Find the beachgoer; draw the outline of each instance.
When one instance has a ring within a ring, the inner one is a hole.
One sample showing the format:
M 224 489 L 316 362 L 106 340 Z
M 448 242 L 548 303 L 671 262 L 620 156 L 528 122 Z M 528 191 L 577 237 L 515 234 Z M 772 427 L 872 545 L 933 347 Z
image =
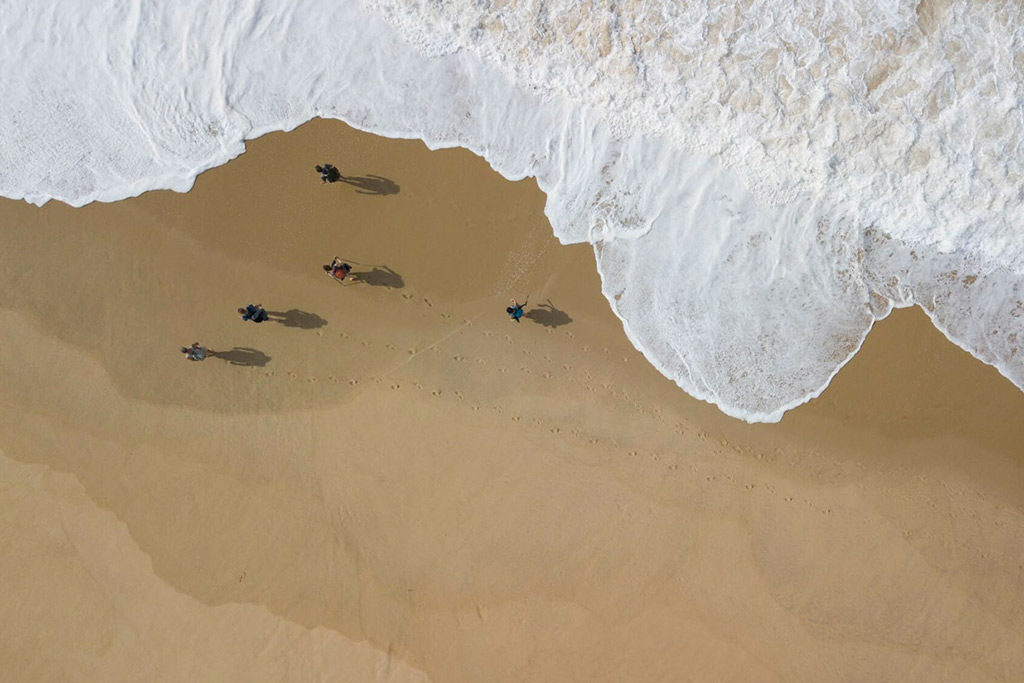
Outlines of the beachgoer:
M 267 313 L 263 308 L 261 304 L 249 304 L 244 308 L 239 308 L 238 311 L 242 316 L 243 321 L 251 320 L 256 323 L 260 323 L 270 319 Z
M 333 277 L 339 281 L 343 281 L 347 275 L 351 272 L 352 268 L 349 264 L 343 262 L 339 257 L 335 256 L 330 265 L 326 265 L 323 267 L 325 271 L 329 276 Z
M 208 354 L 213 352 L 212 351 L 200 345 L 199 342 L 195 342 L 189 347 L 182 347 L 181 352 L 185 354 L 186 359 L 193 361 L 204 361 Z
M 524 314 L 523 308 L 525 304 L 519 304 L 514 298 L 511 300 L 512 306 L 506 308 L 506 311 L 509 316 L 510 320 L 514 321 L 518 323 Z
M 343 178 L 337 168 L 330 164 L 315 165 L 316 170 L 321 176 L 322 183 L 335 182 Z

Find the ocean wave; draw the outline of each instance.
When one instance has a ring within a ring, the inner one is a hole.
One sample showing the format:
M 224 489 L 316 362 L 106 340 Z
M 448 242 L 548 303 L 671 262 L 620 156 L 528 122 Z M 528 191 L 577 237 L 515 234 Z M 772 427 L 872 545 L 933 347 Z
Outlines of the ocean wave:
M 1024 365 L 1018 357 L 1024 249 L 1014 233 L 1024 215 L 1021 86 L 1020 10 L 1009 3 L 923 2 L 912 3 L 753 1 L 714 5 L 666 0 L 631 2 L 370 1 L 335 4 L 302 0 L 239 0 L 214 3 L 58 2 L 44 9 L 24 0 L 6 4 L 5 40 L 0 49 L 7 87 L 0 106 L 0 194 L 39 203 L 55 198 L 76 205 L 124 198 L 155 187 L 187 191 L 198 173 L 242 153 L 244 140 L 323 115 L 387 136 L 421 138 L 433 147 L 466 146 L 509 178 L 535 176 L 548 197 L 546 212 L 560 241 L 593 243 L 605 294 L 635 346 L 685 390 L 749 421 L 770 421 L 818 394 L 860 345 L 872 324 L 896 306 L 921 305 L 950 338 L 1024 387 Z

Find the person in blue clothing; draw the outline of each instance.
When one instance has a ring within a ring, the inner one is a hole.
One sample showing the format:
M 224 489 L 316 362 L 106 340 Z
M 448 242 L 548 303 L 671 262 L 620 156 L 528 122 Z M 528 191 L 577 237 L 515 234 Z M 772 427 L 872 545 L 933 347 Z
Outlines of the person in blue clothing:
M 264 309 L 261 304 L 249 304 L 244 308 L 239 308 L 238 311 L 240 313 L 243 321 L 251 320 L 256 323 L 260 323 L 270 319 L 267 313 Z
M 509 316 L 510 320 L 514 321 L 518 323 L 524 314 L 524 304 L 519 304 L 514 298 L 511 300 L 512 306 L 506 308 L 506 311 Z

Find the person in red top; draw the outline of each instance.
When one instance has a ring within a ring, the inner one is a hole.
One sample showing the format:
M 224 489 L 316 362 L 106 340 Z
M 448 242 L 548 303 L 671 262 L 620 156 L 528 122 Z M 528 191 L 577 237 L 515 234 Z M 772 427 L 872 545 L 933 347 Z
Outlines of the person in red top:
M 330 265 L 323 266 L 325 272 L 332 277 L 339 281 L 343 281 L 347 275 L 351 272 L 352 268 L 349 264 L 343 262 L 340 258 L 336 256 Z

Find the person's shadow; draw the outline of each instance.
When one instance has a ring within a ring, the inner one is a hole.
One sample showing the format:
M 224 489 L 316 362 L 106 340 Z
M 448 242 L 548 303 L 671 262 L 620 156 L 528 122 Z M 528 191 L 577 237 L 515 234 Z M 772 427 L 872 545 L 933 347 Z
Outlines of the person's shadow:
M 551 303 L 549 298 L 547 303 L 541 304 L 525 313 L 525 317 L 536 323 L 543 325 L 547 327 L 556 328 L 571 323 L 572 319 L 567 312 L 558 309 Z
M 402 276 L 387 266 L 373 266 L 371 271 L 352 272 L 351 277 L 354 282 L 361 282 L 373 286 L 378 286 L 395 289 L 404 288 L 404 280 Z
M 358 193 L 377 195 L 389 195 L 396 194 L 400 191 L 400 187 L 392 180 L 373 174 L 368 174 L 365 176 L 342 176 L 338 177 L 337 182 L 342 182 L 354 186 Z
M 229 351 L 209 351 L 208 355 L 225 361 L 233 365 L 256 367 L 263 367 L 267 365 L 272 358 L 261 351 L 247 347 L 235 347 Z
M 328 321 L 316 314 L 298 309 L 291 309 L 287 311 L 273 311 L 267 310 L 268 320 L 279 323 L 286 327 L 295 327 L 305 329 L 316 329 L 327 325 Z

